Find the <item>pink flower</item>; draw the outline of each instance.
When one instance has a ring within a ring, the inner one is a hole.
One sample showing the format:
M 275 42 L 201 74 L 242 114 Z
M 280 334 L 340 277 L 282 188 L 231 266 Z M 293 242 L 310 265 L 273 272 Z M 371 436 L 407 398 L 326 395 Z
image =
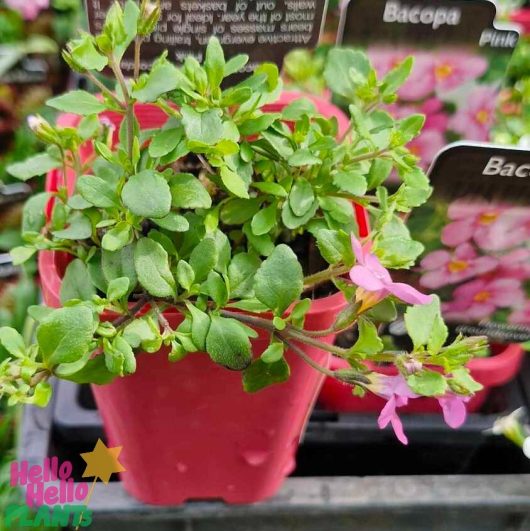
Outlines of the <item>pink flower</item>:
M 525 297 L 520 281 L 513 279 L 501 279 L 490 280 L 478 279 L 462 285 L 455 289 L 453 296 L 454 300 L 443 305 L 444 316 L 449 320 L 466 322 L 467 321 L 479 321 L 489 317 L 499 308 L 505 308 L 524 303 Z
M 445 134 L 447 129 L 449 120 L 443 109 L 443 103 L 440 99 L 433 97 L 423 103 L 419 108 L 419 112 L 426 115 L 426 121 L 424 126 L 424 130 L 434 130 Z
M 393 282 L 389 272 L 382 265 L 377 257 L 370 252 L 370 244 L 362 246 L 358 239 L 352 235 L 351 239 L 352 243 L 352 247 L 358 264 L 351 269 L 350 276 L 352 282 L 364 290 L 368 292 L 376 293 L 379 300 L 380 300 L 391 294 L 409 304 L 429 304 L 431 301 L 431 296 L 424 295 L 414 288 L 406 284 Z
M 465 403 L 469 401 L 470 397 L 463 396 L 452 393 L 446 393 L 444 396 L 436 398 L 443 410 L 444 420 L 448 426 L 454 429 L 457 429 L 462 426 L 465 422 L 467 414 Z
M 485 141 L 489 139 L 490 132 L 495 120 L 495 113 L 497 94 L 497 88 L 489 86 L 479 86 L 470 94 L 466 104 L 461 106 L 457 112 L 451 119 L 448 127 L 467 139 L 481 141 Z
M 431 289 L 436 289 L 446 285 L 454 284 L 494 270 L 498 264 L 497 259 L 488 256 L 478 257 L 473 247 L 468 243 L 463 243 L 452 252 L 445 250 L 439 250 L 429 253 L 421 262 L 421 268 L 425 271 L 420 280 L 420 284 L 425 287 Z
M 487 224 L 484 230 L 477 232 L 474 239 L 479 247 L 483 250 L 492 252 L 515 248 L 520 246 L 529 240 L 530 236 L 530 209 L 526 208 L 507 208 L 502 211 L 494 223 Z
M 384 429 L 389 424 L 391 424 L 396 436 L 401 443 L 407 445 L 408 440 L 404 432 L 402 423 L 397 413 L 397 408 L 408 404 L 409 399 L 419 397 L 411 391 L 405 379 L 402 375 L 392 376 L 377 375 L 376 383 L 372 386 L 370 390 L 379 396 L 386 399 L 387 403 L 382 410 L 378 419 L 378 425 L 380 429 Z
M 496 222 L 505 208 L 497 205 L 493 205 L 486 203 L 471 203 L 464 200 L 457 200 L 450 205 L 448 209 L 448 218 L 453 221 L 443 229 L 441 239 L 444 244 L 448 246 L 455 247 L 472 239 L 480 241 L 484 239 L 487 232 L 492 224 Z
M 524 248 L 520 248 L 500 257 L 499 262 L 500 262 L 500 266 L 498 270 L 498 276 L 505 278 L 512 278 L 520 280 L 526 280 L 530 279 L 530 249 Z
M 6 6 L 13 10 L 17 11 L 22 15 L 24 19 L 29 20 L 34 20 L 38 15 L 40 11 L 49 7 L 49 0 L 5 0 Z
M 451 53 L 440 53 L 436 55 L 434 62 L 434 74 L 437 91 L 445 93 L 480 77 L 487 71 L 488 63 L 486 59 L 479 55 L 465 53 L 459 51 Z
M 530 326 L 530 301 L 526 301 L 522 307 L 516 309 L 508 318 L 509 323 L 517 325 Z

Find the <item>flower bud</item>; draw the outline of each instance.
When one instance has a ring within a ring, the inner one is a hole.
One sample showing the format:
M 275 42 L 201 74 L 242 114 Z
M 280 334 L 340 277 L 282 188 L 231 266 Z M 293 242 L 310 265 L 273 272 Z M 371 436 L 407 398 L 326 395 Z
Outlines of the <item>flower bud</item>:
M 38 115 L 30 115 L 27 119 L 27 123 L 30 128 L 34 133 L 37 138 L 43 142 L 52 144 L 57 143 L 59 139 L 57 134 L 55 130 L 45 119 Z
M 70 52 L 66 50 L 62 50 L 62 56 L 63 60 L 67 63 L 71 70 L 82 74 L 86 72 L 86 69 L 83 67 L 76 61 L 75 60 Z
M 161 17 L 161 11 L 160 0 L 142 0 L 141 8 L 137 31 L 140 37 L 145 37 L 151 34 L 155 29 Z

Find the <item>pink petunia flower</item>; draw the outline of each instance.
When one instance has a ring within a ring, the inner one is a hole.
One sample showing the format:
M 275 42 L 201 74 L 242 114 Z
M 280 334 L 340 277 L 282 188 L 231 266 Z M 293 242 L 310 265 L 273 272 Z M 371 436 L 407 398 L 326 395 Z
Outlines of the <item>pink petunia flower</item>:
M 352 282 L 367 292 L 375 293 L 379 301 L 391 294 L 409 304 L 430 304 L 432 297 L 423 294 L 411 286 L 403 283 L 397 283 L 393 282 L 389 272 L 380 262 L 378 258 L 370 252 L 370 245 L 368 244 L 363 247 L 357 238 L 352 235 L 351 240 L 354 253 L 358 263 L 350 270 L 350 278 Z
M 510 315 L 508 319 L 509 323 L 516 325 L 530 326 L 530 301 L 527 300 L 522 306 L 518 308 Z
M 518 305 L 523 303 L 525 299 L 525 295 L 521 286 L 521 282 L 515 279 L 501 279 L 490 280 L 478 279 L 457 287 L 453 294 L 454 300 L 443 305 L 444 316 L 449 320 L 465 322 L 470 321 L 478 321 L 490 317 L 498 308 L 505 308 Z
M 37 17 L 41 10 L 47 9 L 49 6 L 49 0 L 5 0 L 6 6 L 20 13 L 24 19 L 29 20 L 33 20 Z
M 498 260 L 489 256 L 478 257 L 476 252 L 472 246 L 468 243 L 463 243 L 452 252 L 445 250 L 439 250 L 432 252 L 423 258 L 420 265 L 424 273 L 420 280 L 420 284 L 424 287 L 431 289 L 436 289 L 446 285 L 455 284 L 474 277 L 494 270 L 498 264 Z
M 492 205 L 487 203 L 473 203 L 462 200 L 456 200 L 448 208 L 448 216 L 451 221 L 442 231 L 441 241 L 447 246 L 454 247 L 473 239 L 476 241 L 483 239 L 485 234 L 489 229 L 491 225 L 497 222 L 502 213 L 507 208 L 496 205 Z
M 449 122 L 449 128 L 458 133 L 463 137 L 470 140 L 485 141 L 489 139 L 491 129 L 494 124 L 497 94 L 497 88 L 490 86 L 478 86 L 470 95 L 466 104 L 461 106 L 457 112 Z
M 396 436 L 401 443 L 407 446 L 408 440 L 404 432 L 402 423 L 397 413 L 397 408 L 407 405 L 410 399 L 417 398 L 419 396 L 412 392 L 405 379 L 402 375 L 392 376 L 377 375 L 377 380 L 369 390 L 388 401 L 382 410 L 378 419 L 378 425 L 381 430 L 391 424 Z
M 445 52 L 437 54 L 434 60 L 433 75 L 434 73 L 436 87 L 438 92 L 444 93 L 454 89 L 468 82 L 476 79 L 482 76 L 487 70 L 488 66 L 488 62 L 484 57 L 475 54 L 464 53 L 460 50 L 457 52 L 449 53 Z

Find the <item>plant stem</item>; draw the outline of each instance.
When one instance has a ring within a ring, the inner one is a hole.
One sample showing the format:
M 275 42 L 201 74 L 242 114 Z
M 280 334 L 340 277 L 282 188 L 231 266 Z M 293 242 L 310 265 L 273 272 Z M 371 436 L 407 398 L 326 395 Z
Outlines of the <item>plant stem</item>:
M 333 265 L 327 269 L 318 273 L 309 276 L 304 279 L 304 291 L 307 291 L 334 278 L 341 276 L 349 272 L 351 268 L 347 266 L 343 265 Z
M 140 57 L 141 47 L 143 43 L 143 38 L 139 36 L 137 36 L 135 40 L 134 57 L 134 81 L 138 80 L 140 73 Z
M 353 158 L 348 162 L 352 163 L 355 163 L 376 158 L 384 154 L 388 151 L 388 148 L 384 148 L 379 150 L 371 152 Z
M 157 316 L 159 322 L 163 327 L 165 332 L 169 334 L 173 332 L 173 331 L 169 323 L 163 314 L 163 310 L 161 310 L 158 304 L 154 299 L 150 298 L 149 301 L 152 305 L 153 309 L 155 312 Z
M 309 365 L 316 370 L 329 377 L 335 378 L 334 372 L 331 370 L 318 364 L 300 348 L 292 342 L 283 336 L 281 332 L 274 335 L 276 335 L 288 348 L 302 359 Z
M 215 173 L 211 166 L 203 155 L 199 154 L 197 154 L 197 156 L 202 165 L 209 174 L 214 175 L 215 175 Z
M 123 107 L 123 102 L 120 101 L 113 92 L 106 87 L 101 81 L 97 79 L 95 75 L 88 71 L 83 74 L 94 84 L 94 85 L 98 87 L 100 91 L 117 104 L 118 106 Z
M 138 301 L 130 310 L 128 314 L 122 316 L 117 319 L 112 323 L 116 328 L 121 327 L 130 323 L 135 318 L 137 313 L 146 305 L 149 300 L 149 296 L 147 294 L 143 294 Z

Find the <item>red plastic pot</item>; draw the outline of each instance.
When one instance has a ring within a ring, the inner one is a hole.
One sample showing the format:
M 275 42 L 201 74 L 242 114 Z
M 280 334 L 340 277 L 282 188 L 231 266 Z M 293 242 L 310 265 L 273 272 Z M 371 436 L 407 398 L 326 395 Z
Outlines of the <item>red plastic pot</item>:
M 476 412 L 483 404 L 492 388 L 506 384 L 517 375 L 524 357 L 524 351 L 520 345 L 514 344 L 507 346 L 493 346 L 493 356 L 486 358 L 479 358 L 471 360 L 468 364 L 472 376 L 485 388 L 474 395 L 467 404 L 468 412 Z M 323 386 L 318 402 L 326 409 L 338 412 L 362 412 L 379 413 L 386 403 L 384 399 L 370 393 L 362 399 L 352 395 L 351 388 L 335 380 L 327 378 Z M 435 413 L 442 411 L 436 399 L 421 397 L 410 401 L 408 405 L 399 409 L 405 413 Z M 397 374 L 397 369 L 393 366 L 379 366 L 376 371 L 382 374 L 392 376 Z M 330 368 L 339 369 L 348 367 L 348 363 L 341 359 L 333 358 Z
M 146 503 L 158 505 L 175 505 L 189 500 L 220 499 L 230 503 L 250 503 L 262 500 L 275 494 L 295 466 L 295 456 L 300 438 L 323 381 L 323 376 L 290 351 L 286 355 L 292 373 L 289 382 L 250 396 L 242 390 L 241 374 L 231 372 L 212 363 L 206 354 L 193 354 L 175 365 L 167 362 L 167 351 L 163 349 L 156 354 L 140 354 L 137 371 L 133 376 L 117 380 L 110 385 L 93 387 L 94 395 L 103 419 L 110 446 L 124 446 L 120 458 L 127 471 L 122 476 L 124 486 L 131 495 Z M 39 268 L 44 299 L 47 305 L 57 308 L 60 304 L 59 291 L 67 257 L 61 253 L 43 252 L 39 256 Z M 306 321 L 308 329 L 328 328 L 346 303 L 341 293 L 313 302 Z M 168 117 L 152 106 L 141 105 L 135 109 L 142 129 L 161 127 Z M 321 113 L 336 116 L 343 131 L 349 122 L 341 111 L 323 99 L 312 98 Z M 305 348 L 306 353 L 316 362 L 325 367 L 329 364 L 329 355 L 314 348 Z M 281 107 L 302 96 L 296 93 L 284 93 L 279 103 L 269 107 L 271 111 Z M 254 356 L 259 356 L 268 344 L 268 337 L 261 335 L 253 343 Z M 47 190 L 56 190 L 62 176 L 57 170 L 48 175 Z M 167 313 L 167 318 L 172 326 L 177 326 L 183 317 L 176 313 Z M 78 119 L 63 115 L 60 120 L 61 125 L 76 126 Z M 71 174 L 67 177 L 69 192 L 75 187 L 75 177 Z M 110 113 L 106 116 L 118 124 L 120 117 Z M 322 339 L 329 343 L 333 342 L 334 335 Z M 81 156 L 86 157 L 90 152 L 84 149 Z

